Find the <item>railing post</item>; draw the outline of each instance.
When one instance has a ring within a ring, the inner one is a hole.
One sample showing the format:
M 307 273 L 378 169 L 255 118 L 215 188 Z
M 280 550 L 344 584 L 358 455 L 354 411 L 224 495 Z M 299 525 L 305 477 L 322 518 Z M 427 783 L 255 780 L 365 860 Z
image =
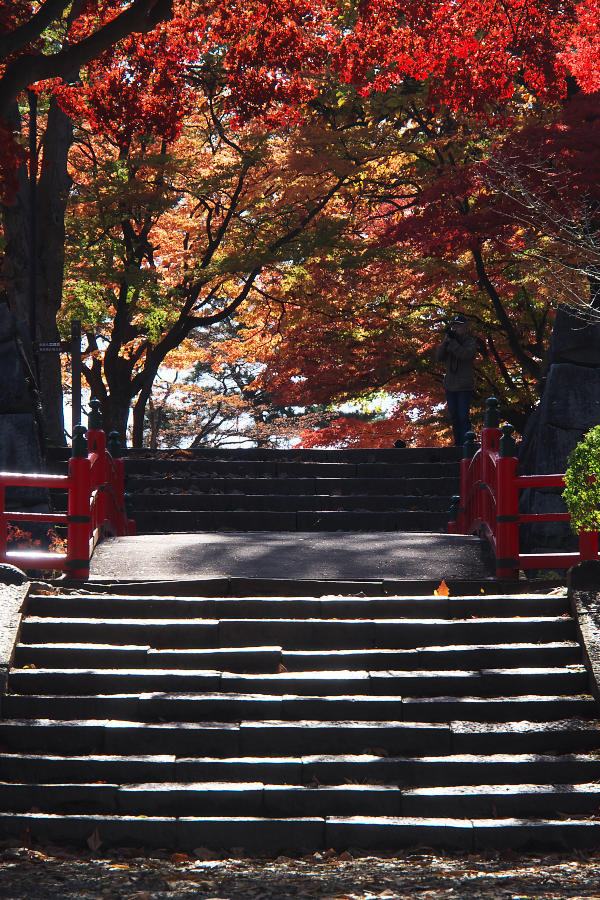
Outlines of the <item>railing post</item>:
M 460 533 L 458 527 L 458 520 L 460 509 L 460 495 L 453 495 L 451 499 L 451 504 L 449 512 L 449 519 L 447 525 L 447 529 L 448 533 Z
M 79 424 L 74 430 L 72 454 L 69 464 L 69 474 L 70 482 L 68 494 L 68 505 L 67 516 L 68 526 L 67 559 L 66 564 L 68 573 L 72 578 L 85 579 L 89 578 L 90 504 L 90 465 L 85 427 Z
M 468 533 L 469 525 L 467 514 L 467 505 L 469 493 L 469 489 L 470 469 L 473 457 L 477 450 L 474 431 L 466 432 L 463 448 L 463 454 L 460 464 L 460 501 L 456 528 L 457 532 L 463 534 Z
M 499 449 L 500 455 L 497 466 L 496 550 L 496 575 L 500 578 L 512 578 L 518 576 L 519 562 L 519 494 L 517 483 L 518 463 L 516 456 L 516 446 L 512 437 L 513 425 L 504 425 L 501 430 L 502 436 Z
M 499 427 L 498 399 L 491 397 L 486 400 L 486 410 L 481 439 L 482 458 L 481 469 L 481 481 L 488 486 L 487 490 L 482 487 L 481 496 L 481 519 L 487 522 L 495 535 L 495 520 L 497 511 L 491 497 L 495 496 L 496 480 L 496 468 L 492 459 L 499 453 L 499 444 L 501 433 Z
M 579 535 L 579 550 L 582 560 L 598 559 L 598 531 L 590 532 L 581 531 Z
M 105 489 L 108 478 L 108 469 L 106 457 L 106 435 L 102 427 L 102 417 L 100 409 L 100 401 L 93 398 L 90 402 L 90 411 L 88 415 L 88 430 L 87 434 L 89 451 L 90 454 L 96 454 L 96 459 L 92 461 L 91 476 L 91 491 L 96 493 L 95 499 L 94 520 L 92 524 L 92 534 L 97 527 L 102 530 L 107 516 L 107 501 Z
M 115 506 L 116 521 L 113 522 L 118 535 L 128 535 L 127 516 L 125 505 L 124 490 L 125 477 L 124 472 L 124 461 L 122 457 L 120 442 L 120 438 L 118 432 L 112 431 L 108 437 L 107 449 L 111 456 L 114 469 L 107 464 L 107 469 L 108 479 L 112 485 L 113 491 L 113 502 Z
M 6 557 L 8 540 L 8 531 L 5 504 L 5 488 L 4 484 L 0 484 L 0 561 L 6 561 Z

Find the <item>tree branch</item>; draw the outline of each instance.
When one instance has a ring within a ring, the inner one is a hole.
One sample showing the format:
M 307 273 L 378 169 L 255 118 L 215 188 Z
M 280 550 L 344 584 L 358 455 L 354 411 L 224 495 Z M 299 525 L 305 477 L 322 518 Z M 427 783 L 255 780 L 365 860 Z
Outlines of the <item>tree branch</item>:
M 66 47 L 53 55 L 27 53 L 21 56 L 8 66 L 0 81 L 0 119 L 5 119 L 11 104 L 28 85 L 47 78 L 68 76 L 106 51 L 128 34 L 150 31 L 161 21 L 169 19 L 172 15 L 172 0 L 133 0 L 131 6 L 91 35 L 75 44 Z
M 59 18 L 69 5 L 70 0 L 47 0 L 29 21 L 4 34 L 0 34 L 0 60 L 4 60 L 38 38 L 55 20 Z

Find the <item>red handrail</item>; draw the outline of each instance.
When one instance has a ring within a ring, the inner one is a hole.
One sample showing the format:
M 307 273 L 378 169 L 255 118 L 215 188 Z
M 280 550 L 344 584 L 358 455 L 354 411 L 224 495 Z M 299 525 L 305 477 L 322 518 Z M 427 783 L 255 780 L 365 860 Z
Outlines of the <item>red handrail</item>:
M 448 524 L 449 533 L 477 534 L 488 539 L 496 558 L 496 577 L 507 578 L 515 577 L 519 570 L 567 568 L 583 560 L 598 558 L 598 532 L 582 532 L 579 536 L 579 551 L 570 553 L 521 553 L 519 545 L 519 524 L 546 522 L 569 522 L 570 513 L 519 513 L 519 491 L 526 488 L 545 487 L 564 487 L 564 474 L 536 475 L 519 475 L 517 458 L 511 435 L 513 428 L 509 425 L 498 428 L 495 419 L 496 399 L 490 397 L 479 450 L 474 442 L 474 434 L 469 433 L 460 469 L 460 496 L 454 518 Z
M 89 562 L 96 544 L 107 534 L 121 536 L 135 533 L 135 523 L 127 517 L 124 498 L 124 463 L 120 455 L 115 459 L 106 448 L 106 435 L 102 429 L 96 428 L 87 432 L 83 426 L 77 426 L 67 475 L 28 474 L 0 472 L 0 561 L 16 565 L 22 568 L 66 571 L 72 578 L 85 579 L 89 578 Z M 62 524 L 67 526 L 67 553 L 30 550 L 8 550 L 8 522 Z M 64 489 L 68 491 L 67 513 L 36 513 L 7 511 L 5 507 L 5 490 L 7 486 L 21 486 Z M 117 444 L 113 441 L 111 449 L 115 449 Z

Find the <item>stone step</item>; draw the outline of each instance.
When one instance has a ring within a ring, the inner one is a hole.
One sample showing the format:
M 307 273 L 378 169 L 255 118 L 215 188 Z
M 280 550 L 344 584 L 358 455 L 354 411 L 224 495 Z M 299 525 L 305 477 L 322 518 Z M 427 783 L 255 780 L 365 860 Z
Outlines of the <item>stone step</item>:
M 441 532 L 446 530 L 448 513 L 404 510 L 389 512 L 359 512 L 303 511 L 272 512 L 261 510 L 231 511 L 166 510 L 135 510 L 133 517 L 141 527 L 140 534 L 227 530 L 238 531 L 308 532 L 321 531 L 364 531 Z
M 272 785 L 259 782 L 217 782 L 183 783 L 161 782 L 125 785 L 117 784 L 72 784 L 0 783 L 0 812 L 26 813 L 32 809 L 61 815 L 94 813 L 98 815 L 153 816 L 194 816 L 200 809 L 205 816 L 258 817 L 396 816 L 449 819 L 554 817 L 558 816 L 581 817 L 589 815 L 600 805 L 600 789 L 597 783 L 579 784 L 462 785 L 449 787 L 401 789 L 379 785 Z
M 521 694 L 498 697 L 466 696 L 423 697 L 384 695 L 336 695 L 312 696 L 264 694 L 228 693 L 222 692 L 182 694 L 172 692 L 156 692 L 98 695 L 6 694 L 2 699 L 2 712 L 5 719 L 44 718 L 50 716 L 55 719 L 104 719 L 183 722 L 238 722 L 244 720 L 329 720 L 433 722 L 446 723 L 453 720 L 464 720 L 484 722 L 539 721 L 584 718 L 594 719 L 598 712 L 596 701 L 588 694 Z
M 471 852 L 494 848 L 563 849 L 567 847 L 596 847 L 600 839 L 600 821 L 574 818 L 567 820 L 552 818 L 531 820 L 520 818 L 470 820 L 466 819 L 390 817 L 271 818 L 249 817 L 151 817 L 82 815 L 60 816 L 32 812 L 19 814 L 10 813 L 0 814 L 0 830 L 19 829 L 15 833 L 26 833 L 35 841 L 86 847 L 92 835 L 106 846 L 165 847 L 188 850 L 201 846 L 216 849 L 238 847 L 250 852 L 277 852 L 354 847 L 369 849 L 396 850 L 401 847 L 425 846 Z
M 28 615 L 36 617 L 79 617 L 104 619 L 123 618 L 171 618 L 175 619 L 202 618 L 216 619 L 227 618 L 328 618 L 341 619 L 440 618 L 495 617 L 502 618 L 540 616 L 561 616 L 568 612 L 566 597 L 558 596 L 531 595 L 501 596 L 492 594 L 475 596 L 368 597 L 343 597 L 327 596 L 319 598 L 285 597 L 241 597 L 219 598 L 196 597 L 107 595 L 86 593 L 66 595 L 31 595 L 28 599 Z
M 344 462 L 348 463 L 387 462 L 395 464 L 406 462 L 457 462 L 462 458 L 463 448 L 445 447 L 408 447 L 401 450 L 394 448 L 307 449 L 297 448 L 201 448 L 183 451 L 150 451 L 126 450 L 125 457 L 127 463 L 151 467 L 154 460 L 175 460 L 185 465 L 186 461 L 203 460 L 255 460 L 300 462 L 304 461 L 321 462 Z M 52 451 L 58 459 L 68 459 L 68 451 L 57 452 Z
M 198 619 L 121 619 L 107 620 L 78 617 L 32 617 L 23 620 L 21 631 L 21 642 L 140 644 L 166 649 L 225 647 L 246 647 L 250 644 L 276 646 L 283 646 L 286 650 L 390 648 L 405 649 L 428 646 L 508 642 L 536 641 L 545 642 L 574 640 L 576 627 L 571 617 L 551 616 L 525 616 L 515 619 L 491 617 L 464 619 L 382 619 L 365 620 L 343 619 Z
M 34 666 L 38 668 L 110 668 L 211 669 L 226 670 L 232 672 L 277 672 L 282 661 L 282 651 L 280 647 L 258 647 L 214 648 L 203 650 L 157 650 L 147 646 L 99 644 L 82 644 L 56 643 L 52 644 L 16 644 L 14 661 L 15 667 Z M 577 658 L 569 658 L 567 662 L 575 662 Z
M 207 693 L 222 691 L 226 693 L 311 696 L 332 695 L 385 695 L 438 696 L 442 695 L 496 697 L 501 695 L 579 693 L 588 689 L 588 672 L 582 664 L 576 664 L 570 667 L 489 669 L 439 672 L 426 670 L 392 671 L 353 671 L 335 670 L 249 674 L 221 672 L 215 670 L 113 669 L 10 669 L 7 687 L 10 693 L 72 695 L 75 691 L 90 694 L 149 692 Z
M 134 509 L 137 513 L 148 511 L 216 511 L 289 512 L 293 511 L 328 512 L 398 512 L 415 511 L 443 513 L 447 518 L 451 503 L 451 496 L 405 496 L 388 493 L 382 496 L 353 494 L 344 496 L 288 494 L 216 493 L 157 493 L 152 490 L 146 493 L 140 492 L 132 495 Z
M 467 645 L 433 647 L 398 650 L 343 650 L 283 651 L 281 647 L 251 647 L 174 650 L 157 650 L 147 646 L 99 644 L 16 644 L 14 667 L 34 666 L 38 668 L 112 668 L 213 669 L 247 673 L 278 672 L 281 665 L 288 672 L 349 669 L 424 669 L 440 671 L 446 670 L 479 669 L 487 667 L 504 668 L 514 666 L 553 667 L 577 664 L 582 656 L 579 646 L 574 640 L 544 644 L 528 643 L 471 646 Z
M 127 458 L 125 464 L 126 477 L 143 474 L 156 475 L 168 475 L 175 472 L 179 478 L 184 474 L 192 476 L 206 476 L 270 478 L 426 478 L 458 477 L 459 460 L 435 459 L 431 461 L 412 461 L 410 457 L 400 460 L 393 458 L 384 462 L 319 461 L 309 460 L 250 460 L 230 459 L 226 460 L 201 458 L 193 459 L 157 459 L 147 460 Z
M 190 474 L 184 477 L 174 474 L 167 477 L 149 474 L 129 474 L 127 480 L 127 490 L 137 498 L 146 490 L 168 495 L 185 494 L 208 494 L 212 492 L 221 495 L 227 494 L 242 495 L 247 493 L 256 496 L 263 494 L 272 495 L 311 495 L 344 497 L 359 494 L 363 496 L 379 496 L 383 494 L 391 494 L 396 496 L 437 497 L 449 497 L 455 492 L 459 482 L 457 470 L 455 475 L 416 477 L 281 477 L 241 477 L 201 476 Z
M 544 643 L 529 643 L 468 645 L 420 647 L 414 649 L 396 650 L 338 650 L 334 654 L 327 650 L 301 651 L 281 651 L 281 663 L 287 671 L 303 671 L 320 668 L 341 669 L 427 669 L 432 671 L 478 669 L 487 667 L 536 666 L 565 666 L 579 663 L 581 656 L 580 646 L 574 641 Z M 185 658 L 175 657 L 179 668 L 185 666 Z
M 571 719 L 554 722 L 526 722 L 491 723 L 453 721 L 449 723 L 344 721 L 243 721 L 239 723 L 205 722 L 150 723 L 143 721 L 109 720 L 70 720 L 40 719 L 9 719 L 0 722 L 0 745 L 4 752 L 62 754 L 67 746 L 71 754 L 126 755 L 136 749 L 155 755 L 173 754 L 178 757 L 202 754 L 217 757 L 295 757 L 319 754 L 362 754 L 390 757 L 431 753 L 434 749 L 437 754 L 528 753 L 579 753 L 598 749 L 600 729 L 598 720 Z
M 495 784 L 518 785 L 526 783 L 569 784 L 598 781 L 600 774 L 600 756 L 596 753 L 550 754 L 460 754 L 439 756 L 387 757 L 371 754 L 310 755 L 282 757 L 177 757 L 171 754 L 137 756 L 133 755 L 76 754 L 68 756 L 45 754 L 0 753 L 4 781 L 91 783 L 100 782 L 130 784 L 142 782 L 200 782 L 259 781 L 271 784 L 309 784 L 340 785 L 348 782 L 384 784 L 402 789 L 418 787 L 447 787 L 461 785 Z

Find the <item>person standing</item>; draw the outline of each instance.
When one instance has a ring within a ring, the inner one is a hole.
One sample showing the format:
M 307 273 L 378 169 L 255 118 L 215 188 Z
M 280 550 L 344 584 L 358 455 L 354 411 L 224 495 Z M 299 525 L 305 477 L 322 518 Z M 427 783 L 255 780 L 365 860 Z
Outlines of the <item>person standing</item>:
M 468 319 L 459 313 L 446 328 L 446 334 L 442 343 L 436 350 L 436 359 L 441 362 L 445 362 L 446 368 L 443 384 L 445 389 L 448 409 L 453 429 L 455 446 L 464 445 L 466 433 L 471 430 L 470 409 L 474 387 L 473 361 L 477 351 L 477 342 L 470 333 Z

